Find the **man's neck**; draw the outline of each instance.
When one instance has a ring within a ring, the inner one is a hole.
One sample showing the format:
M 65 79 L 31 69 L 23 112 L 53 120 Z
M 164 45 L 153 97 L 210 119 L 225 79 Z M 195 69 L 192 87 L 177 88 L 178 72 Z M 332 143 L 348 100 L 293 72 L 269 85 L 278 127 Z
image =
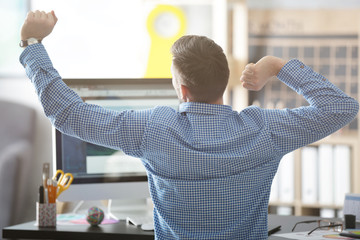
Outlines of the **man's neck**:
M 217 100 L 212 102 L 205 102 L 208 104 L 212 104 L 223 105 L 224 103 L 223 104 L 223 99 L 221 98 Z M 185 100 L 180 101 L 183 102 L 197 102 L 195 101 L 194 101 L 187 99 Z
M 208 103 L 210 104 L 214 104 L 223 105 L 223 99 L 221 98 L 216 101 Z

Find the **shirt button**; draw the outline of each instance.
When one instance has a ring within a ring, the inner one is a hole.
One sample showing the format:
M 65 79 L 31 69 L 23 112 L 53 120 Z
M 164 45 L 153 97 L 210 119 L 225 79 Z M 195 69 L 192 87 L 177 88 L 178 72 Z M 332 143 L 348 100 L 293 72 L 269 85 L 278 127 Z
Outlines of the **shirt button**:
M 302 65 L 299 67 L 303 69 L 304 67 L 304 65 Z
M 323 82 L 324 81 L 328 80 L 326 78 L 322 78 Z

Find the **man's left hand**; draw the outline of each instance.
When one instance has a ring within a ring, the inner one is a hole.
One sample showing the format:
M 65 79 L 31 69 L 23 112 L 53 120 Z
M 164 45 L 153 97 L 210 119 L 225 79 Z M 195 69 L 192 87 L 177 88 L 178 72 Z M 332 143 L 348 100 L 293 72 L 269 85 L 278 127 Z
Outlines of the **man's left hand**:
M 55 15 L 54 11 L 48 12 L 50 13 L 46 13 L 43 11 L 36 11 L 34 12 L 30 11 L 27 16 L 22 27 L 21 32 L 21 40 L 26 40 L 30 38 L 35 38 L 39 40 L 43 39 L 51 33 L 58 19 Z

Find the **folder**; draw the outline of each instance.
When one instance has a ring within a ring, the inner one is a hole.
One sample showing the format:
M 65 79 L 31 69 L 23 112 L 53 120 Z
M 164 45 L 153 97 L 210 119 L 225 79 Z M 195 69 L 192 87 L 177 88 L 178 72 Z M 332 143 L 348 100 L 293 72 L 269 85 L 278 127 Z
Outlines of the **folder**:
M 344 203 L 345 195 L 346 193 L 350 193 L 351 183 L 351 178 L 350 180 L 351 172 L 351 159 L 350 146 L 344 145 L 335 145 L 334 150 L 334 195 L 335 201 L 333 202 L 337 205 L 341 205 Z
M 319 203 L 321 204 L 330 205 L 334 203 L 334 171 L 333 164 L 334 166 L 333 155 L 333 146 L 329 144 L 321 144 L 318 148 L 319 166 L 318 171 L 319 169 Z
M 276 214 L 279 215 L 289 216 L 294 214 L 292 208 L 292 207 L 279 206 L 277 209 Z
M 323 218 L 334 218 L 336 217 L 336 213 L 335 209 L 322 208 L 321 210 L 320 208 L 320 217 Z
M 287 203 L 290 203 L 294 201 L 294 193 L 295 195 L 294 186 L 295 181 L 294 176 L 294 154 L 295 153 L 291 152 L 287 154 L 286 153 L 282 159 L 279 166 L 279 201 Z
M 278 184 L 279 172 L 279 168 L 277 172 L 278 173 L 276 173 L 272 182 L 270 194 L 269 198 L 269 202 L 275 202 L 279 200 L 278 196 L 278 192 L 279 186 L 278 188 L 279 182 Z
M 317 179 L 317 175 L 318 171 L 317 170 L 318 166 L 317 155 L 317 148 L 309 146 L 301 148 L 301 167 L 302 187 L 301 191 L 302 195 L 302 202 L 306 204 L 312 204 L 317 202 L 317 192 L 318 188 L 317 186 L 318 182 Z

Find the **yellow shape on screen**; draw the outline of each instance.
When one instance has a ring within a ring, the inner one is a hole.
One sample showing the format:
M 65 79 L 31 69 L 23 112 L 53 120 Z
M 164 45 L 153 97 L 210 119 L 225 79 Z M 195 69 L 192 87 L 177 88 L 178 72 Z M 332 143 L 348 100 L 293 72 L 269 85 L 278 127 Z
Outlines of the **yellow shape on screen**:
M 147 67 L 145 75 L 146 78 L 171 78 L 171 72 L 170 70 L 172 59 L 170 51 L 172 44 L 179 38 L 185 34 L 186 28 L 186 20 L 185 15 L 181 8 L 170 5 L 157 5 L 150 13 L 147 19 L 147 28 L 150 38 L 151 43 Z

